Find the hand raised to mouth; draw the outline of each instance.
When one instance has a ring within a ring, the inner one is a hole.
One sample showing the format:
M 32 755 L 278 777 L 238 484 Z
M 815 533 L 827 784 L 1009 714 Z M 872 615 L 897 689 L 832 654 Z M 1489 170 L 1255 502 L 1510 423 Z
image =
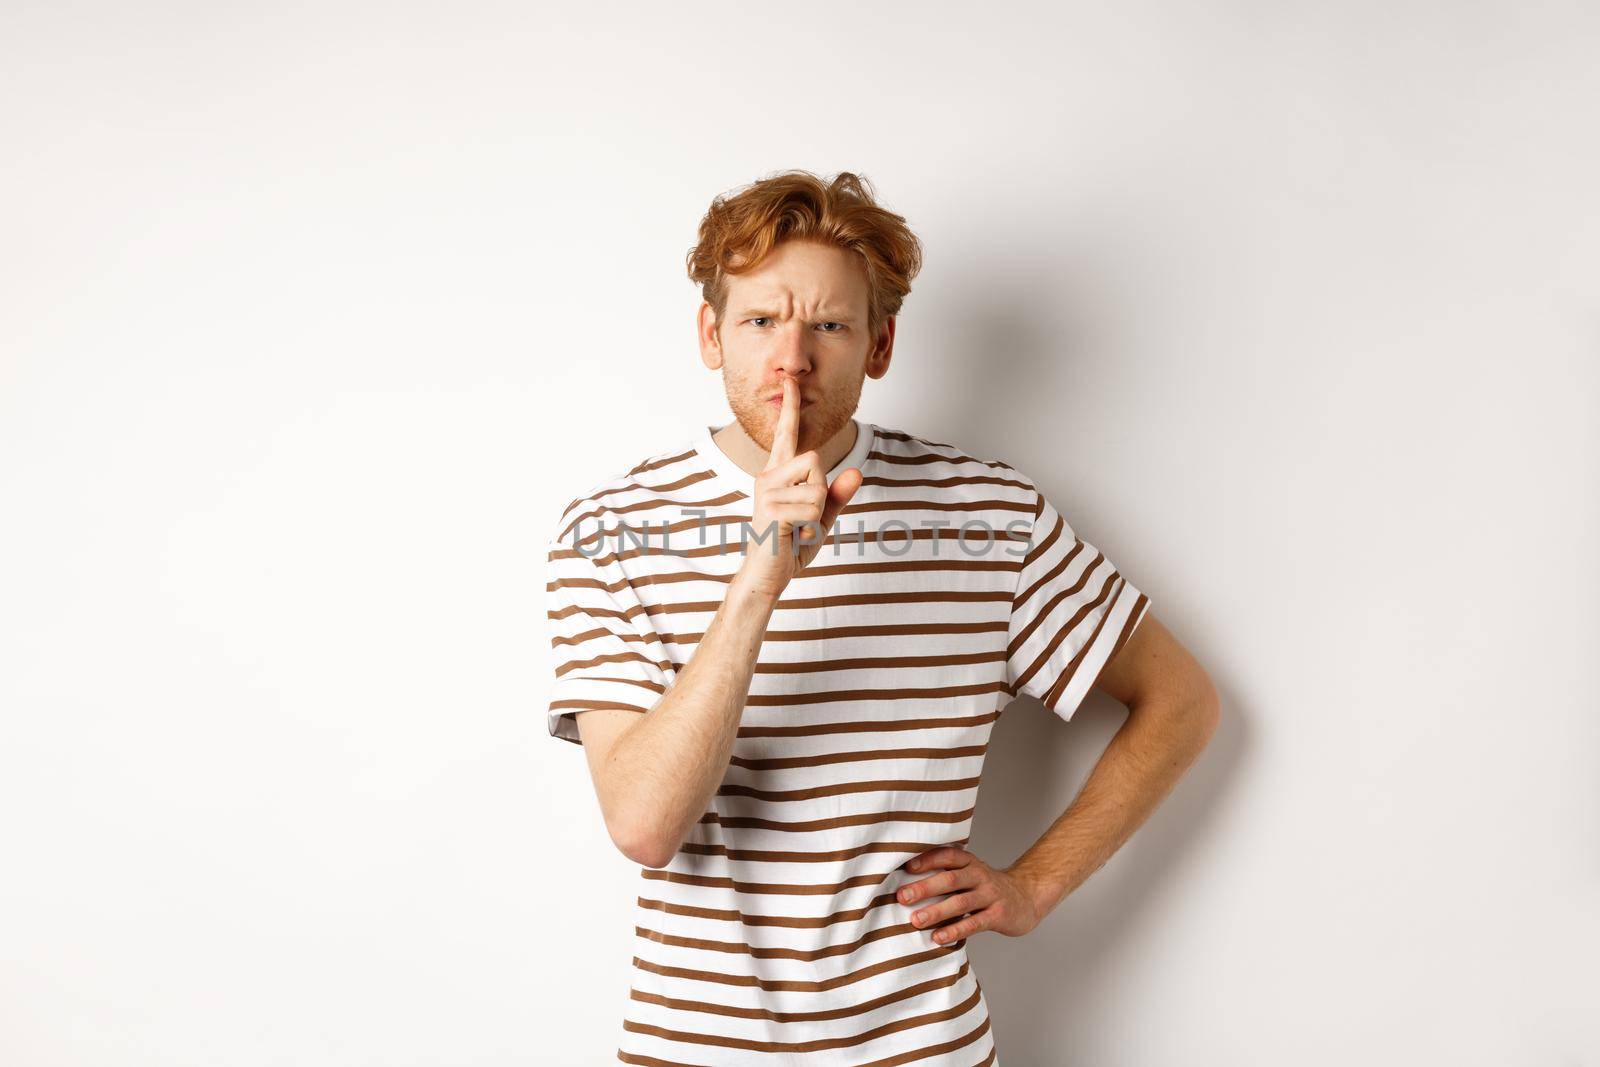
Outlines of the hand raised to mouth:
M 853 467 L 842 471 L 831 486 L 826 483 L 818 454 L 814 449 L 797 455 L 801 390 L 792 378 L 783 378 L 783 399 L 767 464 L 756 478 L 751 523 L 753 537 L 746 541 L 744 570 L 757 590 L 777 598 L 791 579 L 815 558 L 839 513 L 861 486 L 861 471 Z

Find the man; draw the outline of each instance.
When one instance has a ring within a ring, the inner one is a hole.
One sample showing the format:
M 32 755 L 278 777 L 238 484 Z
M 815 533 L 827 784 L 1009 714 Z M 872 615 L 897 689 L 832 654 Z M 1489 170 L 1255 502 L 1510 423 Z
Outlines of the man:
M 1148 600 L 1095 547 L 1080 539 L 1028 476 L 1001 462 L 854 418 L 864 379 L 887 376 L 900 304 L 920 263 L 919 243 L 857 176 L 784 172 L 713 202 L 688 263 L 703 292 L 697 331 L 704 365 L 720 371 L 734 421 L 707 427 L 592 489 L 566 507 L 549 545 L 549 613 L 556 670 L 548 714 L 550 734 L 583 745 L 606 826 L 618 849 L 641 865 L 633 980 L 617 1058 L 629 1064 L 999 1064 L 984 996 L 964 950 L 972 933 L 1025 934 L 1124 843 L 1204 747 L 1218 719 L 1218 700 L 1205 672 L 1148 610 Z M 987 741 L 1009 699 L 1024 692 L 1067 720 L 1093 685 L 1127 705 L 1130 714 L 1072 805 L 1020 859 L 999 868 L 966 849 Z

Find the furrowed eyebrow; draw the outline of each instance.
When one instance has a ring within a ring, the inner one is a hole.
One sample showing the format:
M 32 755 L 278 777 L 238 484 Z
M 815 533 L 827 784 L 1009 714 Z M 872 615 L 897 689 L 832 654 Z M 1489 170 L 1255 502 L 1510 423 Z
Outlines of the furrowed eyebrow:
M 762 316 L 769 317 L 779 317 L 776 311 L 758 308 L 741 310 L 737 313 L 738 317 L 743 318 Z M 823 309 L 819 313 L 824 321 L 844 321 L 850 318 L 849 313 L 830 309 Z

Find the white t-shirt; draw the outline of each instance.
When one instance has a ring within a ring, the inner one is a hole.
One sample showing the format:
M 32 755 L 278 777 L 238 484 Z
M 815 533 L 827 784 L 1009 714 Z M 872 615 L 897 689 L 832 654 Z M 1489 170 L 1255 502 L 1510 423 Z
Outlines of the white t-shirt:
M 938 846 L 968 843 L 990 731 L 1013 696 L 1026 692 L 1066 721 L 1146 612 L 1148 599 L 1073 530 L 1028 477 L 1006 464 L 857 419 L 855 446 L 826 476 L 856 466 L 864 480 L 814 560 L 791 581 L 771 615 L 727 771 L 706 812 L 665 868 L 640 868 L 632 987 L 619 1040 L 618 1060 L 637 1065 L 855 1064 L 998 1065 L 987 1006 L 962 942 L 939 944 L 909 916 L 948 895 L 901 904 L 897 890 L 930 874 L 904 871 L 904 861 Z M 649 711 L 691 656 L 741 563 L 755 481 L 715 445 L 708 425 L 682 444 L 596 486 L 566 508 L 549 542 L 547 597 L 555 674 L 547 711 L 550 735 L 580 743 L 573 715 L 586 707 Z

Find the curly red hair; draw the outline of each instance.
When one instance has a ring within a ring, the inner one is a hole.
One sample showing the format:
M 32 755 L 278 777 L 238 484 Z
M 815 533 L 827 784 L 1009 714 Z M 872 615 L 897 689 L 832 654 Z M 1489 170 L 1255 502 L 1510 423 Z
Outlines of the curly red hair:
M 922 263 L 921 245 L 902 217 L 877 204 L 868 178 L 845 170 L 828 181 L 803 169 L 775 173 L 734 191 L 717 196 L 699 224 L 699 239 L 685 259 L 690 280 L 698 284 L 721 324 L 727 297 L 726 277 L 754 270 L 773 249 L 786 240 L 806 239 L 830 244 L 863 257 L 869 285 L 868 335 L 875 338 L 882 321 L 897 314 Z

